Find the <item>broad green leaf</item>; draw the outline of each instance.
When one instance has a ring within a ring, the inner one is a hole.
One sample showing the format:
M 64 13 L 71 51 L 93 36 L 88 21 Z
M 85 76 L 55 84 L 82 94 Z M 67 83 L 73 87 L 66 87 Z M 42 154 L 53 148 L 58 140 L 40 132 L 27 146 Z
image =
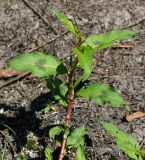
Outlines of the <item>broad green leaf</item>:
M 84 77 L 79 77 L 75 82 L 73 86 L 75 88 L 80 84 L 83 78 Z
M 141 156 L 143 155 L 141 154 L 137 151 L 141 149 L 139 149 L 139 144 L 136 139 L 137 138 L 135 138 L 129 134 L 126 133 L 120 130 L 115 126 L 111 123 L 107 122 L 103 122 L 103 120 L 101 123 L 103 127 L 104 128 L 108 131 L 107 132 L 111 134 L 115 139 L 118 147 L 123 151 L 131 158 L 135 160 L 138 160 L 138 157 Z
M 97 82 L 95 83 L 93 83 L 85 87 L 84 87 L 78 91 L 78 95 L 79 95 L 87 99 L 88 100 L 95 100 L 98 105 L 103 105 L 107 103 L 109 103 L 113 105 L 115 107 L 123 107 L 129 111 L 130 111 L 130 109 L 126 103 L 120 95 L 112 88 L 108 85 L 103 83 Z
M 93 60 L 92 49 L 89 47 L 84 47 L 82 51 L 77 48 L 74 48 L 74 52 L 76 55 L 78 59 L 80 67 L 83 69 L 84 69 L 83 81 L 84 80 L 86 80 L 88 78 L 91 73 L 93 64 Z
M 133 137 L 133 136 L 122 131 L 119 131 L 116 138 L 119 139 L 119 143 L 125 143 L 129 145 L 135 147 L 133 148 L 139 149 L 139 144 L 136 139 L 136 138 Z
M 49 132 L 49 135 L 50 139 L 54 139 L 56 135 L 58 135 L 63 131 L 62 127 L 57 126 L 52 128 L 51 128 Z
M 132 31 L 128 29 L 124 29 L 122 30 L 113 30 L 113 31 L 101 34 L 97 34 L 89 36 L 86 40 L 82 45 L 83 46 L 90 46 L 93 50 L 97 51 L 95 50 L 106 48 L 112 46 L 116 41 L 120 40 L 124 40 L 128 39 L 137 34 L 137 32 Z
M 131 145 L 137 147 L 135 148 L 139 148 L 139 145 L 136 139 L 132 136 L 122 131 L 117 127 L 111 123 L 102 121 L 101 123 L 104 129 L 105 128 L 107 131 L 108 132 L 114 137 L 118 139 L 122 142 L 128 143 L 131 144 Z
M 55 100 L 59 102 L 59 104 L 63 106 L 64 107 L 68 106 L 67 105 L 68 93 L 68 86 L 67 88 L 66 84 L 56 77 L 50 76 L 47 82 L 48 88 L 51 89 L 52 96 Z
M 117 146 L 123 151 L 130 157 L 134 159 L 138 160 L 138 156 L 139 154 L 137 150 L 139 150 L 139 144 L 136 139 L 132 136 L 122 131 L 119 131 L 117 136 L 116 139 Z
M 32 53 L 28 53 L 22 54 L 13 59 L 12 59 L 8 65 L 9 68 L 15 68 L 16 70 L 25 71 L 31 71 L 33 75 L 33 76 L 40 77 L 46 77 L 52 75 L 54 75 L 57 71 L 57 67 L 58 69 L 59 65 L 62 65 L 62 63 L 54 57 L 50 55 L 46 55 L 40 52 L 34 52 Z M 63 68 L 62 66 L 62 70 L 66 69 L 65 67 Z
M 86 160 L 86 156 L 83 146 L 79 146 L 77 149 L 76 156 L 76 160 Z
M 76 28 L 73 24 L 72 21 L 71 21 L 62 13 L 57 10 L 51 10 L 54 15 L 57 16 L 57 17 L 59 20 L 61 22 L 65 25 L 67 29 L 75 35 L 77 36 Z
M 131 141 L 130 143 L 130 141 L 125 139 L 125 140 L 118 138 L 117 137 L 116 142 L 117 146 L 126 154 L 131 158 L 135 160 L 138 160 L 138 156 L 139 154 L 136 149 L 136 146 L 133 145 Z
M 114 137 L 117 137 L 118 135 L 119 130 L 120 132 L 119 128 L 112 124 L 112 123 L 101 121 L 101 126 L 102 124 L 103 128 L 105 128 L 109 134 L 110 134 Z
M 67 146 L 70 147 L 77 147 L 81 145 L 82 147 L 84 144 L 84 137 L 87 133 L 87 132 L 86 128 L 82 127 L 81 128 L 77 128 L 73 130 L 75 131 L 71 132 L 71 135 L 68 137 L 67 142 Z
M 53 160 L 52 151 L 50 147 L 46 147 L 44 153 L 45 151 L 45 160 Z

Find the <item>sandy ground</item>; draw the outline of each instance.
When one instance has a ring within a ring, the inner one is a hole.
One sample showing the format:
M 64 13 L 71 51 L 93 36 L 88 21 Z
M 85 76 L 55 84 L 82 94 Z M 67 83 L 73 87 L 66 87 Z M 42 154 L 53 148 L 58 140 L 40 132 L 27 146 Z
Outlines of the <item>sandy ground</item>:
M 111 85 L 120 92 L 130 105 L 133 111 L 145 111 L 145 42 L 145 4 L 144 0 L 111 0 L 66 0 L 62 1 L 36 0 L 26 1 L 27 5 L 21 0 L 2 0 L 0 3 L 0 67 L 3 68 L 10 59 L 15 56 L 33 49 L 38 46 L 45 44 L 39 51 L 54 55 L 61 57 L 71 52 L 72 43 L 69 41 L 72 37 L 70 33 L 57 39 L 57 40 L 49 44 L 46 43 L 56 36 L 55 30 L 59 36 L 65 30 L 64 26 L 59 23 L 53 15 L 49 12 L 48 8 L 54 8 L 64 12 L 70 18 L 74 16 L 86 35 L 94 33 L 101 33 L 106 31 L 110 31 L 114 29 L 131 28 L 139 33 L 136 37 L 130 40 L 121 42 L 121 44 L 129 44 L 135 46 L 131 49 L 116 49 L 104 50 L 95 55 L 95 65 L 89 81 L 98 81 L 105 82 Z M 0 159 L 5 152 L 4 160 L 18 160 L 21 155 L 25 155 L 29 160 L 44 160 L 44 148 L 47 146 L 54 146 L 54 143 L 50 141 L 48 134 L 50 128 L 54 125 L 62 123 L 65 116 L 65 110 L 54 103 L 55 109 L 46 114 L 44 109 L 49 100 L 49 96 L 45 81 L 40 79 L 33 79 L 26 77 L 0 89 Z M 89 160 L 108 160 L 112 153 L 122 160 L 128 159 L 116 146 L 113 139 L 101 128 L 100 123 L 101 120 L 111 121 L 121 129 L 130 133 L 136 137 L 141 144 L 145 137 L 145 118 L 141 118 L 131 122 L 124 121 L 124 117 L 127 112 L 122 109 L 117 109 L 110 106 L 99 107 L 93 102 L 88 103 L 81 99 L 77 99 L 74 104 L 74 108 L 72 116 L 72 124 L 76 127 L 84 125 L 88 127 L 88 136 L 86 145 L 87 155 Z M 26 143 L 29 138 L 34 139 L 36 143 L 32 150 L 28 150 Z M 14 77 L 4 79 L 0 77 L 0 85 L 12 79 Z M 67 159 L 72 160 L 74 155 L 70 154 Z M 12 131 L 3 125 L 9 125 L 13 130 Z M 145 148 L 145 143 L 142 147 Z

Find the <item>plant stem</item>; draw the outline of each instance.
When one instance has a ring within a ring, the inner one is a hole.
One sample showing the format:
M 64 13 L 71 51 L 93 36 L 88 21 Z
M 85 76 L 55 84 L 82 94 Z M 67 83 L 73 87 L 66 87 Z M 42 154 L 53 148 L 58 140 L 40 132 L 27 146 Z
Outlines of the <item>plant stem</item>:
M 74 97 L 74 93 L 73 82 L 73 78 L 75 69 L 78 62 L 78 61 L 76 58 L 74 62 L 73 64 L 74 64 L 71 68 L 70 74 L 68 76 L 69 81 L 68 79 L 69 89 L 69 98 L 68 102 L 66 115 L 65 124 L 66 127 L 69 127 L 70 122 L 71 118 L 72 104 L 73 106 Z M 61 149 L 59 156 L 59 160 L 62 160 L 64 156 L 65 150 L 67 139 L 67 135 L 68 134 L 64 133 L 62 142 Z

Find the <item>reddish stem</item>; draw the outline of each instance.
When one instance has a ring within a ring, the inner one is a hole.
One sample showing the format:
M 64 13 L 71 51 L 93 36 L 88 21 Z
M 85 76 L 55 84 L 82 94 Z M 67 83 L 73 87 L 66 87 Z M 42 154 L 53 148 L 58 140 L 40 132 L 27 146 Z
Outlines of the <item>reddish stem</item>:
M 69 82 L 69 98 L 67 107 L 67 111 L 66 115 L 65 124 L 66 127 L 69 127 L 70 122 L 71 118 L 72 105 L 73 105 L 74 98 L 74 94 L 73 81 L 73 77 L 76 66 L 78 62 L 77 59 L 74 61 L 74 66 L 72 68 L 68 77 L 69 79 L 68 84 Z M 65 134 L 64 133 L 61 147 L 61 150 L 59 156 L 59 160 L 62 160 L 64 156 L 66 143 L 67 141 L 67 135 Z
M 65 126 L 68 127 L 70 123 L 70 117 L 72 109 L 72 107 L 74 96 L 74 92 L 72 92 L 69 99 L 67 111 L 65 123 Z M 65 133 L 63 136 L 62 146 L 61 144 L 61 150 L 59 156 L 59 160 L 62 160 L 64 155 L 66 143 L 67 141 L 67 136 Z

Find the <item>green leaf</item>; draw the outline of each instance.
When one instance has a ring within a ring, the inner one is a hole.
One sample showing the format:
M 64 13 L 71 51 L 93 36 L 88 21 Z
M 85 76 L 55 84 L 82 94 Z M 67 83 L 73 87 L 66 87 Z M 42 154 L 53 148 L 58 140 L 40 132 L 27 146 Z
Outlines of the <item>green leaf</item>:
M 105 128 L 107 131 L 108 132 L 114 137 L 118 139 L 122 142 L 125 142 L 126 144 L 126 142 L 136 147 L 137 148 L 139 148 L 139 145 L 136 139 L 132 136 L 122 131 L 117 127 L 111 123 L 102 121 L 101 123 L 104 129 Z
M 136 149 L 136 145 L 135 147 L 132 143 L 132 141 L 124 139 L 126 140 L 124 140 L 121 138 L 122 139 L 118 138 L 117 137 L 116 142 L 118 147 L 126 154 L 131 158 L 135 160 L 138 160 L 138 154 L 139 154 Z M 119 135 L 121 136 L 120 133 Z
M 82 45 L 83 46 L 89 46 L 96 51 L 96 50 L 106 48 L 112 46 L 116 41 L 120 40 L 124 40 L 128 39 L 137 34 L 137 32 L 132 31 L 128 29 L 125 29 L 121 30 L 113 30 L 113 31 L 101 34 L 97 34 L 89 36 L 86 40 Z
M 102 124 L 103 128 L 105 128 L 109 134 L 110 134 L 114 137 L 117 137 L 118 135 L 119 130 L 120 132 L 119 128 L 112 124 L 112 123 L 101 121 L 101 126 Z
M 67 73 L 67 69 L 61 61 L 61 64 L 58 66 L 56 71 L 58 72 L 56 73 L 62 74 L 66 74 Z
M 57 16 L 57 17 L 59 20 L 61 22 L 65 25 L 67 29 L 75 35 L 77 36 L 76 28 L 73 24 L 72 21 L 71 21 L 62 13 L 57 10 L 51 10 L 52 13 L 56 16 Z
M 80 84 L 83 78 L 84 77 L 79 77 L 75 82 L 73 86 L 75 88 Z
M 88 100 L 95 100 L 98 105 L 103 105 L 107 103 L 109 103 L 116 107 L 125 107 L 129 112 L 130 110 L 130 109 L 126 103 L 120 95 L 112 88 L 108 85 L 103 83 L 97 82 L 95 83 L 93 83 L 85 87 L 84 87 L 78 91 L 78 95 L 79 95 L 87 99 Z
M 62 147 L 61 146 L 61 142 L 60 141 L 56 141 L 56 146 Z
M 135 138 L 132 136 L 122 131 L 119 131 L 117 136 L 116 139 L 117 146 L 123 151 L 130 157 L 134 159 L 138 160 L 138 156 L 139 154 L 137 150 L 139 150 L 139 144 L 136 139 L 137 138 Z
M 51 128 L 49 132 L 49 135 L 50 139 L 54 139 L 56 135 L 58 135 L 63 131 L 62 127 L 57 126 L 52 128 Z
M 86 155 L 83 147 L 81 146 L 80 145 L 77 149 L 76 156 L 76 160 L 86 160 Z
M 82 147 L 84 144 L 84 137 L 87 133 L 87 131 L 85 127 L 82 127 L 74 129 L 74 131 L 70 133 L 72 134 L 68 137 L 67 142 L 67 146 L 70 147 L 77 147 L 81 145 Z
M 93 64 L 93 59 L 92 50 L 91 48 L 87 46 L 88 47 L 84 47 L 82 51 L 78 48 L 74 48 L 74 52 L 76 55 L 78 59 L 80 67 L 83 69 L 84 69 L 83 81 L 84 80 L 88 79 L 88 78 L 91 73 Z
M 118 147 L 123 151 L 131 158 L 135 160 L 138 160 L 139 152 L 137 151 L 141 149 L 139 149 L 139 144 L 136 139 L 137 138 L 135 138 L 129 134 L 126 133 L 120 130 L 115 126 L 111 123 L 107 122 L 103 122 L 103 120 L 101 123 L 103 127 L 104 128 L 108 131 L 107 132 L 111 134 L 115 139 Z
M 57 91 L 57 94 L 54 95 L 55 100 L 57 100 L 61 106 L 62 104 L 63 107 L 67 107 L 67 100 L 68 92 L 68 88 L 65 83 L 62 82 L 59 86 L 58 90 L 59 89 L 58 93 Z
M 145 151 L 143 151 L 139 149 L 139 151 L 137 148 L 137 151 L 139 155 L 139 160 L 142 160 L 143 157 L 143 160 L 144 160 L 145 156 Z M 141 146 L 140 145 L 140 147 L 141 147 Z
M 52 106 L 49 102 L 44 109 L 44 113 L 46 114 L 47 113 L 51 110 Z
M 59 102 L 59 104 L 63 106 L 64 107 L 68 106 L 67 105 L 68 93 L 68 86 L 67 88 L 66 84 L 56 77 L 50 76 L 47 82 L 48 88 L 51 89 L 52 95 L 52 96 L 55 100 Z
M 28 53 L 22 54 L 11 60 L 9 64 L 8 65 L 9 68 L 14 68 L 21 71 L 31 71 L 33 75 L 33 76 L 40 77 L 46 77 L 52 75 L 54 75 L 57 71 L 57 67 L 58 69 L 59 65 L 62 65 L 61 62 L 54 57 L 50 55 L 46 55 L 40 52 L 35 52 L 31 53 Z
M 53 160 L 52 151 L 50 147 L 46 147 L 44 153 L 45 151 L 45 160 Z

